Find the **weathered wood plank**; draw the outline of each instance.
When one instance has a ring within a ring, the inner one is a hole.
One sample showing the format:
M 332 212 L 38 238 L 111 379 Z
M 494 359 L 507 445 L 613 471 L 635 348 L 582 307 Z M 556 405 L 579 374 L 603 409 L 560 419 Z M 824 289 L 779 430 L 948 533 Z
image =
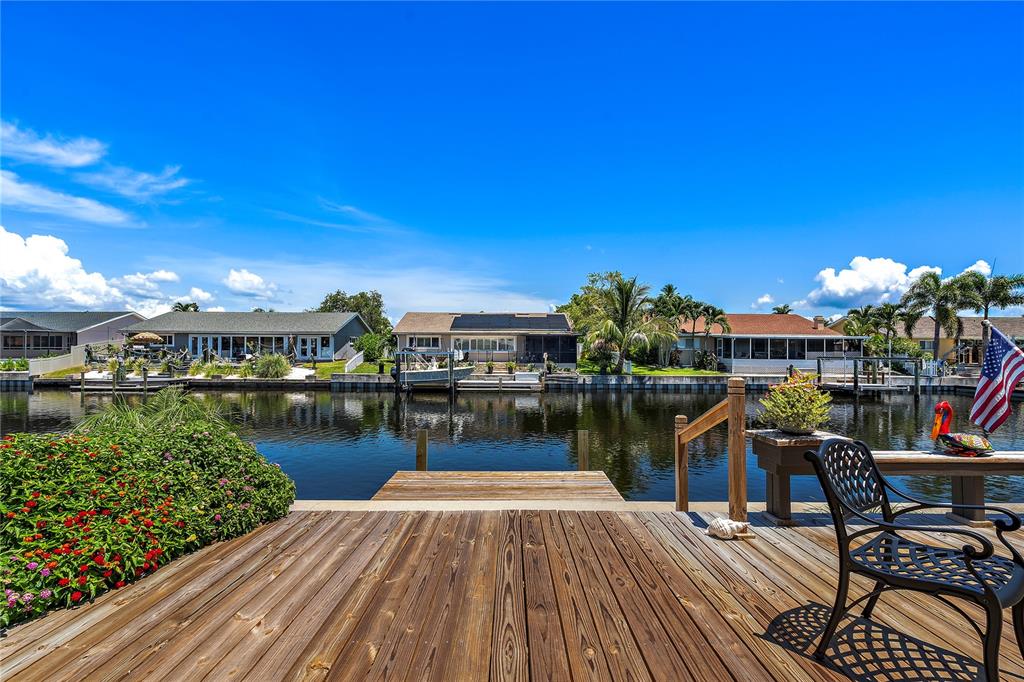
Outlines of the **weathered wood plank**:
M 522 549 L 522 534 L 517 511 L 502 511 L 498 539 L 498 554 L 496 570 L 490 662 L 490 679 L 496 682 L 528 679 L 528 660 L 524 579 Z
M 529 646 L 529 667 L 531 680 L 572 680 L 569 668 L 559 612 L 545 546 L 543 529 L 540 513 L 536 511 L 521 512 L 523 543 L 522 549 L 526 597 L 526 615 Z
M 373 500 L 519 499 L 530 500 L 557 499 L 592 499 L 622 501 L 622 497 L 604 473 L 599 471 L 543 471 L 537 472 L 515 471 L 509 472 L 423 471 L 409 472 L 401 471 L 395 473 L 374 495 Z

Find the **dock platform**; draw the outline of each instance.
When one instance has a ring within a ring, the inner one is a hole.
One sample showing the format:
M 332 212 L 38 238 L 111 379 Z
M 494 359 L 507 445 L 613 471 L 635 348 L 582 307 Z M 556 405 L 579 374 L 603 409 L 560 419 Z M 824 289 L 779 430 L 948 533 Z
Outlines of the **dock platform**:
M 822 665 L 809 656 L 828 616 L 836 580 L 835 537 L 825 517 L 815 516 L 800 527 L 776 528 L 758 514 L 751 514 L 753 538 L 721 542 L 703 534 L 710 513 L 507 511 L 297 512 L 245 535 L 176 560 L 152 576 L 75 609 L 60 611 L 10 630 L 0 643 L 0 675 L 5 681 L 90 679 L 257 680 L 540 680 L 837 680 L 979 679 L 981 646 L 959 615 L 929 597 L 907 592 L 885 593 L 872 620 L 845 618 Z M 1003 629 L 1001 680 L 1024 677 L 1024 666 L 1007 610 Z M 870 588 L 865 581 L 855 578 L 852 596 Z M 921 523 L 946 523 L 941 517 L 923 517 Z
M 600 471 L 398 471 L 373 496 L 372 500 L 569 500 L 574 501 L 593 500 L 624 501 L 605 473 Z

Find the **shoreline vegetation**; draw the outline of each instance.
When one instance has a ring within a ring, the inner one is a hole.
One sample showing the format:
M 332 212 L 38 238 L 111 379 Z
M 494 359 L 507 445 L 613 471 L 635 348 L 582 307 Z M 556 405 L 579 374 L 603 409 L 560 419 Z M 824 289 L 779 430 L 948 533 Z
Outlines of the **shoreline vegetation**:
M 70 433 L 10 434 L 0 441 L 0 582 L 5 593 L 0 604 L 0 627 L 91 600 L 101 593 L 122 587 L 158 570 L 171 560 L 215 542 L 244 535 L 260 525 L 284 517 L 295 497 L 295 484 L 275 465 L 270 463 L 212 407 L 184 394 L 180 389 L 167 388 L 142 405 L 132 406 L 121 400 L 79 422 Z

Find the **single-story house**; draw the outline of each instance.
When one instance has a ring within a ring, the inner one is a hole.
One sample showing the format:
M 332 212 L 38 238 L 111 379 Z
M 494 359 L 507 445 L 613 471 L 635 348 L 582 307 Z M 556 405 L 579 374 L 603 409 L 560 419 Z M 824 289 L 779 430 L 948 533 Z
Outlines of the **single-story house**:
M 708 336 L 704 336 L 704 322 L 703 318 L 696 320 L 696 335 L 691 334 L 695 323 L 686 320 L 680 324 L 678 345 L 682 366 L 692 365 L 695 353 L 705 348 L 714 352 L 727 371 L 746 373 L 783 373 L 790 365 L 799 370 L 816 370 L 818 357 L 846 358 L 863 357 L 863 337 L 845 335 L 829 327 L 823 317 L 817 316 L 812 320 L 796 314 L 753 313 L 728 314 L 729 329 L 728 333 L 718 324 L 713 325 Z
M 2 340 L 0 347 L 0 358 L 32 358 L 69 353 L 72 346 L 88 344 L 121 344 L 125 338 L 121 330 L 126 326 L 147 319 L 137 312 L 121 310 L 77 312 L 57 311 L 0 311 L 0 333 Z
M 577 337 L 567 316 L 563 313 L 471 313 L 409 312 L 404 315 L 394 329 L 399 348 L 420 351 L 462 351 L 466 359 L 476 362 L 505 362 L 511 360 L 521 363 L 542 363 L 546 353 L 548 359 L 562 366 L 575 366 L 577 359 Z
M 164 349 L 176 351 L 185 349 L 195 358 L 202 358 L 206 349 L 225 359 L 238 359 L 253 352 L 287 354 L 294 350 L 297 360 L 322 360 L 347 359 L 356 354 L 352 345 L 357 338 L 372 330 L 358 313 L 283 312 L 205 312 L 189 311 L 166 313 L 126 327 L 124 331 L 129 336 L 143 332 L 151 332 L 164 337 Z
M 948 337 L 944 329 L 940 329 L 938 358 L 948 363 L 971 364 L 980 364 L 982 347 L 982 317 L 967 317 L 961 316 L 962 332 L 959 337 L 959 345 L 954 338 Z M 1024 316 L 990 316 L 988 321 L 1019 345 L 1024 344 Z M 924 316 L 915 324 L 910 338 L 919 345 L 922 350 L 932 353 L 934 358 L 934 317 Z

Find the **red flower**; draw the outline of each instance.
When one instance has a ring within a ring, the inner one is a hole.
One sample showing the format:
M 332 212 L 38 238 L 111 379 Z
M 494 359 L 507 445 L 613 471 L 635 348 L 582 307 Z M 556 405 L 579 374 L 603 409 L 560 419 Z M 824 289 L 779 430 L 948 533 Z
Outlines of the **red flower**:
M 124 586 L 125 584 L 126 583 L 122 580 L 120 580 L 116 582 L 115 585 L 116 588 L 120 588 Z
M 112 570 L 108 570 L 103 572 L 103 576 L 106 578 L 108 578 L 112 576 L 113 571 Z
M 101 512 L 101 514 L 107 516 L 111 514 L 111 511 L 108 509 L 103 509 Z
M 26 506 L 31 508 L 37 506 L 37 502 L 34 500 L 30 500 L 26 502 Z
M 70 580 L 67 578 L 61 578 L 58 582 L 59 587 L 60 586 L 65 586 L 69 584 Z
M 46 522 L 41 520 L 36 523 L 36 528 L 37 528 L 41 529 L 46 527 Z
M 9 519 L 17 517 L 15 512 L 8 512 L 7 511 L 6 516 Z
M 121 525 L 125 525 L 129 523 L 129 519 L 123 517 L 122 518 L 118 518 L 117 523 Z
M 80 575 L 77 581 L 79 585 L 85 585 L 87 581 L 87 576 L 83 575 L 81 577 Z
M 40 492 L 36 491 L 34 492 L 32 492 L 31 495 L 33 498 L 37 498 L 40 496 Z
M 143 522 L 143 525 L 148 528 L 152 527 L 153 525 L 153 521 L 149 519 L 145 519 Z
M 81 600 L 83 596 L 82 592 L 78 591 L 76 591 L 72 593 L 71 597 L 72 601 L 77 602 Z
M 83 573 L 89 570 L 89 566 L 84 564 L 79 566 L 79 570 L 82 574 Z

